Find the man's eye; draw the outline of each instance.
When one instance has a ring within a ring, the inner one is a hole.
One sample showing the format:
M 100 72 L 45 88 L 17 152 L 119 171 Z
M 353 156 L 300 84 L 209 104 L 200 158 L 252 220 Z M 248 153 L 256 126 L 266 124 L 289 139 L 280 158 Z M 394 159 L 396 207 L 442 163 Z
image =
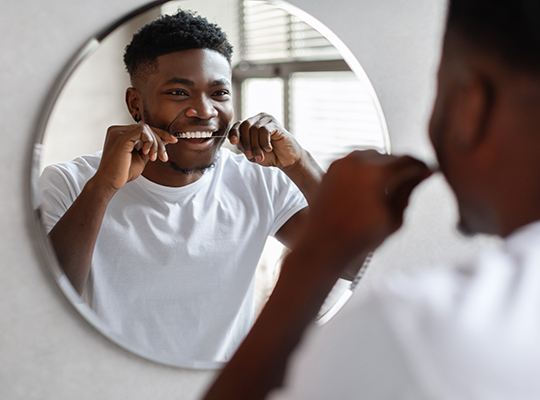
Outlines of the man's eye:
M 215 91 L 213 95 L 217 97 L 222 97 L 230 95 L 230 91 L 226 89 L 223 89 Z
M 188 92 L 186 90 L 182 89 L 171 89 L 173 90 L 169 90 L 167 93 L 174 96 L 187 96 L 188 94 Z

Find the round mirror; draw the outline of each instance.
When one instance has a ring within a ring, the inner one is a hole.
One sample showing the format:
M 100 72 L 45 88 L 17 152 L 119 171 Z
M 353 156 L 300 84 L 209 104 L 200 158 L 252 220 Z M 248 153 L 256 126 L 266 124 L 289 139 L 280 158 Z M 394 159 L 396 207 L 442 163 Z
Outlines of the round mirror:
M 373 149 L 389 153 L 389 141 L 384 118 L 372 86 L 357 61 L 339 40 L 315 19 L 284 2 L 243 0 L 160 1 L 133 13 L 90 40 L 64 71 L 38 130 L 33 167 L 34 204 L 44 256 L 64 293 L 90 323 L 118 344 L 148 359 L 171 365 L 196 368 L 217 368 L 232 356 L 270 294 L 279 273 L 280 261 L 301 225 L 317 174 L 335 159 L 355 149 Z M 327 321 L 344 304 L 367 262 L 340 280 L 320 312 L 319 322 Z

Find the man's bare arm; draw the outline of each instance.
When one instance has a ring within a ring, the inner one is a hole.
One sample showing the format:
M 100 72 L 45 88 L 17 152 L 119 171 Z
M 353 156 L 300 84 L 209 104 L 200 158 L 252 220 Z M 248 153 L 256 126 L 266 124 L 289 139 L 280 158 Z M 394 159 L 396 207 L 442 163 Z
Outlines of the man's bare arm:
M 286 167 L 282 169 L 285 173 L 295 184 L 300 190 L 308 202 L 308 206 L 312 204 L 318 190 L 324 172 L 313 158 L 310 153 L 302 149 L 302 155 L 298 162 L 293 165 Z M 299 236 L 299 234 L 307 218 L 308 209 L 303 209 L 290 218 L 279 230 L 276 234 L 276 238 L 287 247 L 291 248 Z
M 61 267 L 75 289 L 81 294 L 88 275 L 95 244 L 107 206 L 115 191 L 106 189 L 92 178 L 86 185 L 78 197 L 49 233 L 49 237 Z
M 424 164 L 409 157 L 384 156 L 373 152 L 356 152 L 332 165 L 322 182 L 320 192 L 311 210 L 310 216 L 300 240 L 285 260 L 279 280 L 273 293 L 249 334 L 207 393 L 205 399 L 263 399 L 272 389 L 281 385 L 289 356 L 300 340 L 305 330 L 316 315 L 324 300 L 338 278 L 351 263 L 359 262 L 387 237 L 401 226 L 404 211 L 413 188 L 431 173 Z
M 324 172 L 309 152 L 304 149 L 301 150 L 301 155 L 297 162 L 293 164 L 282 168 L 282 170 L 295 184 L 300 190 L 306 199 L 309 205 L 311 205 L 316 195 L 323 176 Z

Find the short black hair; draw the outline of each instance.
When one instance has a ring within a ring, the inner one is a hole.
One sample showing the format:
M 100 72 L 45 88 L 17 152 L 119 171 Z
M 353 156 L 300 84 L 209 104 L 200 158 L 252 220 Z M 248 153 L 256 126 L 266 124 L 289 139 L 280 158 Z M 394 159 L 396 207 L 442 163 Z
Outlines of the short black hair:
M 449 31 L 454 31 L 461 35 L 465 40 L 477 48 L 488 52 L 494 55 L 509 67 L 529 71 L 540 75 L 540 0 L 449 0 L 448 17 L 447 26 Z
M 131 43 L 126 46 L 124 57 L 124 63 L 129 74 L 133 77 L 140 66 L 154 63 L 159 56 L 178 51 L 193 49 L 208 49 L 217 51 L 221 54 L 231 63 L 233 49 L 226 35 L 218 25 L 211 23 L 205 18 L 191 11 L 179 10 L 175 15 L 164 15 L 144 26 L 133 36 Z

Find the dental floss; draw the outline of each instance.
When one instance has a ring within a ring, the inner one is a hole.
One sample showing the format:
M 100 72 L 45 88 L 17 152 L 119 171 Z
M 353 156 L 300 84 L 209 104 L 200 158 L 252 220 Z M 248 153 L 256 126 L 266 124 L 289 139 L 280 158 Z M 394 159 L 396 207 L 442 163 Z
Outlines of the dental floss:
M 212 135 L 212 136 L 205 138 L 201 138 L 199 139 L 203 139 L 220 138 L 227 137 L 227 135 Z M 175 137 L 181 139 L 179 136 L 181 134 L 171 134 Z
M 363 264 L 362 265 L 358 271 L 354 279 L 350 284 L 349 289 L 352 291 L 356 288 L 360 281 L 363 277 L 367 269 L 370 264 L 373 257 L 373 252 L 369 252 L 364 260 Z

